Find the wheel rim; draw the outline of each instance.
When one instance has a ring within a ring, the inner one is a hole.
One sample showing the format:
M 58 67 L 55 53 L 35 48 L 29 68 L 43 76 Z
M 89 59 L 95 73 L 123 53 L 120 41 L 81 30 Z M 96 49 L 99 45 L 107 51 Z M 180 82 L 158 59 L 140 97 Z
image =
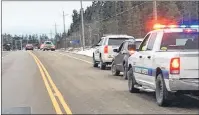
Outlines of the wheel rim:
M 116 69 L 115 64 L 113 64 L 111 70 L 112 70 L 112 74 L 115 74 L 116 73 Z

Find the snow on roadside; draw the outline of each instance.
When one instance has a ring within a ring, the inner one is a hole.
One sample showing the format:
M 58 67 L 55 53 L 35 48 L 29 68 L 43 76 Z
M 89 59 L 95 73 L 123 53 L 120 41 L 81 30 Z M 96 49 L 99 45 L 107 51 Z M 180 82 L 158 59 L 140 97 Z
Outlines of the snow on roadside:
M 78 51 L 77 50 L 76 54 L 79 54 L 91 57 L 93 56 L 93 53 L 95 49 L 93 48 L 88 48 L 90 49 L 86 49 L 83 51 L 84 50 Z
M 90 57 L 94 56 L 93 55 L 94 50 L 97 50 L 94 48 L 88 48 L 90 47 L 85 48 L 84 52 L 82 47 L 78 48 L 74 48 L 70 47 L 65 50 L 64 48 L 59 49 L 59 51 L 64 51 L 70 53 L 78 54 Z

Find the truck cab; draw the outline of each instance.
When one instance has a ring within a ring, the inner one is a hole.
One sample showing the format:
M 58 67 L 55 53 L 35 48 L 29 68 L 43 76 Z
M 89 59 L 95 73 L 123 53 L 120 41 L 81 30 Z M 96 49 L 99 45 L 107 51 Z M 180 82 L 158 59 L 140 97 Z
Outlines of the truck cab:
M 135 92 L 139 92 L 140 88 L 146 91 L 155 91 L 156 95 L 156 100 L 159 106 L 169 105 L 170 101 L 170 96 L 175 93 L 179 93 L 185 94 L 183 93 L 199 92 L 199 77 L 198 72 L 199 74 L 198 61 L 199 55 L 198 48 L 199 32 L 198 25 L 184 26 L 186 25 L 166 25 L 168 26 L 162 25 L 158 25 L 165 28 L 159 28 L 150 32 L 146 35 L 137 52 L 131 55 L 128 60 L 128 74 L 129 80 L 128 84 L 130 92 L 134 93 Z

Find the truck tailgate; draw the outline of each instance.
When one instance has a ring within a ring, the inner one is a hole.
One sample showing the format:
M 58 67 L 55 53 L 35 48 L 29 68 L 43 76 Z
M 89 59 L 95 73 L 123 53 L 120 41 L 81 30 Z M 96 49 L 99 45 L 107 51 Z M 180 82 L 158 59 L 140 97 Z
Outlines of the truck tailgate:
M 181 64 L 180 78 L 195 78 L 199 79 L 199 52 L 180 52 L 179 57 L 180 55 L 180 66 Z

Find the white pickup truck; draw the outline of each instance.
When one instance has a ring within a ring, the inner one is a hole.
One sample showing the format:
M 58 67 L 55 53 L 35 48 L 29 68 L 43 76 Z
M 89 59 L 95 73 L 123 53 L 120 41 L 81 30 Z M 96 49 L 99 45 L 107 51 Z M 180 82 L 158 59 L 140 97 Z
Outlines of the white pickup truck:
M 134 52 L 128 59 L 128 74 L 127 72 L 128 80 L 128 85 L 130 93 L 137 93 L 141 90 L 148 91 L 155 91 L 156 96 L 156 100 L 159 106 L 168 106 L 171 102 L 172 97 L 176 97 L 172 94 L 183 94 L 188 93 L 199 94 L 199 51 L 198 47 L 199 41 L 198 43 L 199 37 L 199 26 L 197 25 L 185 27 L 187 26 L 183 26 L 185 25 L 173 28 L 170 26 L 159 26 L 162 27 L 166 27 L 149 32 L 145 37 L 139 48 L 139 50 Z
M 97 44 L 98 45 L 95 45 L 96 50 L 93 53 L 93 67 L 98 67 L 98 64 L 100 64 L 100 67 L 103 71 L 106 67 L 106 65 L 108 65 L 112 64 L 112 62 L 114 55 L 113 49 L 115 49 L 119 47 L 123 42 L 123 41 L 131 39 L 136 39 L 132 36 L 124 35 L 105 35 L 107 36 L 103 36 Z

